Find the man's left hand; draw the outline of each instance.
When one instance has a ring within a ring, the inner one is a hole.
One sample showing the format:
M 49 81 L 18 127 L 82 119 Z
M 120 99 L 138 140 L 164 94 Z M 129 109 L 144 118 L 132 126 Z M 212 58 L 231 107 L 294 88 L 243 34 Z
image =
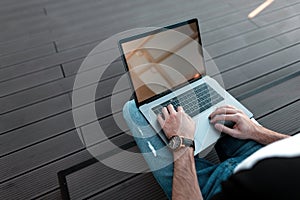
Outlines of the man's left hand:
M 194 136 L 196 127 L 196 125 L 194 121 L 190 116 L 186 114 L 181 106 L 178 107 L 176 112 L 172 104 L 168 105 L 168 106 L 163 108 L 162 111 L 163 117 L 160 113 L 158 116 L 158 121 L 164 131 L 166 135 L 169 140 L 172 136 L 176 135 L 184 137 L 190 139 L 194 140 Z

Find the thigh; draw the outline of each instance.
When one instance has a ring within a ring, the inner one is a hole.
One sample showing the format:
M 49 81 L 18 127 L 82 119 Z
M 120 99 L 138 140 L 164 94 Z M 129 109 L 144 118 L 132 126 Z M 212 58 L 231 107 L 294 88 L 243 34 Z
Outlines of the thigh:
M 137 108 L 134 101 L 130 101 L 125 104 L 123 111 L 123 115 L 126 122 L 141 152 L 146 159 L 151 170 L 155 171 L 166 166 L 167 166 L 173 162 L 173 156 L 172 154 L 166 145 L 161 139 L 154 129 L 150 125 L 143 116 Z
M 215 146 L 215 148 L 219 157 L 221 161 L 224 161 L 229 158 L 238 157 L 247 157 L 262 147 L 262 145 L 254 141 L 250 140 L 242 140 L 234 138 L 228 135 L 223 135 L 217 142 Z

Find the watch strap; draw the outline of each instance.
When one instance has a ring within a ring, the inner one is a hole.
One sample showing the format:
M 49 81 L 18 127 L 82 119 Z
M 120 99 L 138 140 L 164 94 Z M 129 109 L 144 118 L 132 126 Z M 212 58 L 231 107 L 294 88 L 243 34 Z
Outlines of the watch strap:
M 187 138 L 181 137 L 182 141 L 182 144 L 187 147 L 192 147 L 195 151 L 195 147 L 194 140 L 189 139 Z

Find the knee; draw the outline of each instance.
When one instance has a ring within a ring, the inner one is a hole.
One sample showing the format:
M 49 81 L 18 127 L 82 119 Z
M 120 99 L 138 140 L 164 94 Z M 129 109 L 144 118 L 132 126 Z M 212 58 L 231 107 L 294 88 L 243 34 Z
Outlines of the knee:
M 139 126 L 144 126 L 148 125 L 148 123 L 145 119 L 144 117 L 140 112 L 136 106 L 136 105 L 134 101 L 135 100 L 131 100 L 131 101 L 126 102 L 124 106 L 123 107 L 123 116 L 127 123 L 133 124 Z

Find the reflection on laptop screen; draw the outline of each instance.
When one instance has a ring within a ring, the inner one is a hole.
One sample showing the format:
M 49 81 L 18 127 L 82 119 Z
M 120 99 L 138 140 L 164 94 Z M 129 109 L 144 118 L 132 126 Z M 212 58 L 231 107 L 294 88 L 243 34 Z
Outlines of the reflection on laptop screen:
M 199 37 L 197 20 L 190 23 L 185 23 L 171 29 L 163 29 L 129 41 L 122 43 L 122 48 L 125 53 L 125 58 L 132 82 L 139 103 L 143 101 L 179 86 L 180 85 L 199 78 L 205 74 L 205 70 L 203 62 L 202 48 L 199 43 Z

